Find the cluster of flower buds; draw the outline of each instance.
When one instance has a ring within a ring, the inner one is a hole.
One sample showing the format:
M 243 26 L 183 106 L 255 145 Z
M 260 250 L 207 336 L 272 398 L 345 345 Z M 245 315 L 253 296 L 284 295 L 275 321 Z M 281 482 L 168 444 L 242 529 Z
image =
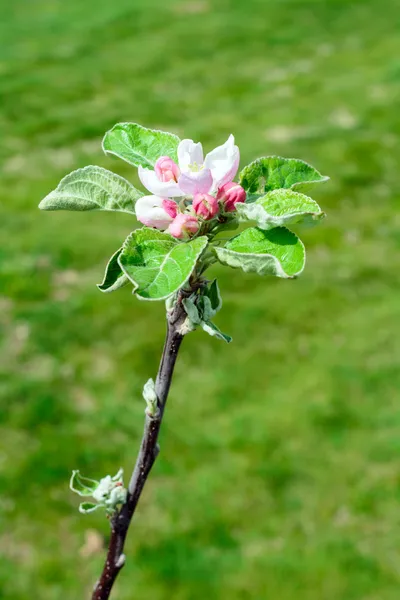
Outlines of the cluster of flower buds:
M 232 181 L 237 172 L 239 164 L 239 149 L 234 143 L 232 134 L 225 144 L 216 148 L 203 158 L 202 145 L 191 140 L 182 140 L 178 147 L 178 164 L 168 156 L 162 156 L 156 161 L 154 170 L 139 167 L 139 176 L 143 184 L 153 194 L 141 197 L 136 204 L 137 219 L 147 226 L 166 231 L 175 238 L 185 240 L 197 233 L 204 222 L 217 219 L 219 215 L 234 212 L 237 204 L 246 200 L 246 192 L 239 184 Z

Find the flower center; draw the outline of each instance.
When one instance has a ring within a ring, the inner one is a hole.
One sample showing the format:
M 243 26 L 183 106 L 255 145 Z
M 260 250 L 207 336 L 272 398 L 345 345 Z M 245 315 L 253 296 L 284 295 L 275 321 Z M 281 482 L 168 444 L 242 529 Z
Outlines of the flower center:
M 204 165 L 200 165 L 196 162 L 194 162 L 190 164 L 189 163 L 188 167 L 190 171 L 194 172 L 198 172 L 204 169 Z

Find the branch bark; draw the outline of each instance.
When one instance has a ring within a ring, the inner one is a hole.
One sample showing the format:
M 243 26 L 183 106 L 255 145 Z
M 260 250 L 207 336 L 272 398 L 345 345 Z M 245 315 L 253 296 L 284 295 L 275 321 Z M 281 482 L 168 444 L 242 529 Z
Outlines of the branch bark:
M 128 494 L 126 502 L 111 520 L 111 535 L 106 559 L 101 576 L 93 591 L 92 600 L 108 600 L 114 583 L 125 562 L 124 545 L 129 528 L 143 488 L 159 451 L 157 441 L 179 349 L 183 339 L 181 328 L 186 316 L 182 303 L 183 292 L 181 292 L 172 312 L 167 314 L 167 333 L 161 360 L 156 380 L 156 390 L 159 412 L 157 416 L 153 418 L 146 415 L 144 431 L 139 452 L 128 488 Z

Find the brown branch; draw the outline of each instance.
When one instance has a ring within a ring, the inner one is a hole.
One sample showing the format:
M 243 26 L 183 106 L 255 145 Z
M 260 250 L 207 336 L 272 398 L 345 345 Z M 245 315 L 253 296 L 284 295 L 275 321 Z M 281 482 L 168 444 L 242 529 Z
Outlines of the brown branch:
M 162 356 L 156 380 L 156 390 L 159 411 L 157 417 L 151 417 L 146 414 L 144 432 L 139 452 L 129 485 L 127 500 L 116 515 L 111 520 L 111 536 L 106 559 L 101 576 L 93 591 L 92 600 L 108 600 L 114 583 L 125 562 L 124 546 L 129 527 L 145 483 L 159 451 L 157 440 L 171 383 L 172 377 L 177 356 L 183 337 L 181 327 L 186 317 L 182 302 L 183 292 L 181 292 L 173 311 L 167 315 L 167 333 Z

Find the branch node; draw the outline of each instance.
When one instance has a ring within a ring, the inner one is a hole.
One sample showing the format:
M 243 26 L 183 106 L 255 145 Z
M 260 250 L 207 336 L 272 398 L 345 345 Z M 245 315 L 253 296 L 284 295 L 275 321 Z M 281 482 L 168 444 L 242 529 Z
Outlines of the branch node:
M 126 558 L 125 554 L 122 553 L 119 557 L 115 565 L 116 567 L 116 568 L 120 569 L 124 566 L 126 559 Z

